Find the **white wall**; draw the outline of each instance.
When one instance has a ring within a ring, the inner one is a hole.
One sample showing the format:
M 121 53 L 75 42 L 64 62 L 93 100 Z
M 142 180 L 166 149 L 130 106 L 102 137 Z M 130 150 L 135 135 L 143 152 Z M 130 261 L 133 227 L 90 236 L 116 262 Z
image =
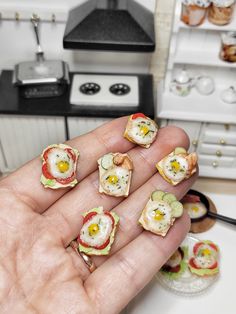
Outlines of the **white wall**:
M 34 35 L 30 19 L 32 13 L 38 14 L 42 20 L 40 31 L 40 36 L 46 59 L 62 59 L 68 62 L 71 70 L 111 72 L 137 72 L 148 73 L 151 54 L 139 53 L 124 53 L 80 51 L 65 50 L 62 46 L 62 41 L 66 22 L 69 9 L 84 2 L 84 0 L 42 0 L 38 1 L 34 0 L 0 0 L 0 11 L 1 15 L 0 26 L 0 70 L 5 69 L 13 69 L 15 64 L 22 61 L 33 60 L 36 47 Z M 155 6 L 155 0 L 136 0 L 149 9 L 154 12 Z M 14 20 L 17 12 L 20 21 Z M 55 16 L 56 22 L 51 21 L 53 13 Z

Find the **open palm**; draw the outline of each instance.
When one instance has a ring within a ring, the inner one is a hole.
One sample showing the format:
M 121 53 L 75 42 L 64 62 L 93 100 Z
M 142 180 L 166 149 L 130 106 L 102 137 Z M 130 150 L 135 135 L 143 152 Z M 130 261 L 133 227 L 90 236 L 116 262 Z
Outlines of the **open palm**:
M 141 212 L 153 190 L 158 189 L 171 192 L 181 199 L 196 179 L 196 175 L 174 188 L 164 181 L 155 169 L 155 163 L 169 153 L 177 146 L 188 147 L 188 138 L 182 130 L 174 127 L 168 127 L 160 129 L 157 139 L 150 149 L 138 147 L 124 139 L 122 135 L 127 121 L 127 116 L 115 120 L 83 136 L 71 140 L 67 143 L 80 151 L 77 176 L 79 183 L 74 189 L 47 190 L 40 184 L 41 164 L 40 158 L 36 158 L 14 173 L 0 181 L 0 312 L 9 314 L 26 313 L 66 313 L 107 314 L 118 313 L 151 279 L 182 241 L 189 229 L 189 220 L 186 214 L 177 220 L 165 238 L 143 231 L 137 222 Z M 103 206 L 105 210 L 114 210 L 120 217 L 120 223 L 110 255 L 106 257 L 92 257 L 97 268 L 91 275 L 82 259 L 67 245 L 78 235 L 82 224 L 82 213 L 97 206 Z M 127 152 L 134 162 L 134 169 L 130 195 L 127 199 L 98 194 L 98 180 L 97 159 L 108 152 Z

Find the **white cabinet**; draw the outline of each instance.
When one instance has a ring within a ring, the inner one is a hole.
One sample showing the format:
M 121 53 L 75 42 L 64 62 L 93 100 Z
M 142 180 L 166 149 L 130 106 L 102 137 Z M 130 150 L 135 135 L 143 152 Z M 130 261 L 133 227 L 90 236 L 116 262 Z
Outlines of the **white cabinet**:
M 64 142 L 66 139 L 64 117 L 52 117 L 11 115 L 10 115 L 0 115 L 0 171 L 4 173 L 5 172 L 12 171 L 19 167 L 36 156 L 40 155 L 43 149 L 50 144 Z
M 69 138 L 73 138 L 81 135 L 91 131 L 103 124 L 107 122 L 113 120 L 110 118 L 105 118 L 85 117 L 69 117 L 71 118 L 67 118 L 69 134 Z
M 196 151 L 199 136 L 201 128 L 201 123 L 197 122 L 189 121 L 171 120 L 169 120 L 168 123 L 168 125 L 175 125 L 185 130 L 185 131 L 188 135 L 190 140 L 190 144 L 189 151 L 190 152 Z

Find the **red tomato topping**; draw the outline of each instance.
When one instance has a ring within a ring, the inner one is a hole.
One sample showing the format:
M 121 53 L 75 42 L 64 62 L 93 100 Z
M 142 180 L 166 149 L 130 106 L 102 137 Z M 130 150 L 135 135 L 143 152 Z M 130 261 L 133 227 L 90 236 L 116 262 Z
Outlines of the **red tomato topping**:
M 104 249 L 108 246 L 110 242 L 110 238 L 108 238 L 106 242 L 100 246 L 95 246 L 94 248 L 98 250 L 100 250 Z
M 85 216 L 83 220 L 83 224 L 84 224 L 88 221 L 94 216 L 98 214 L 97 212 L 91 212 L 89 213 Z
M 44 163 L 42 166 L 42 172 L 45 178 L 46 177 L 48 179 L 54 179 L 54 178 L 49 171 L 47 167 L 47 163 Z
M 190 266 L 196 269 L 202 269 L 194 263 L 194 258 L 191 258 L 189 261 Z
M 72 149 L 68 148 L 65 149 L 65 150 L 73 161 L 75 162 L 76 160 L 76 155 Z
M 185 195 L 182 199 L 181 202 L 186 203 L 196 203 L 201 202 L 200 197 L 196 195 L 189 194 Z
M 180 270 L 180 265 L 178 265 L 174 267 L 171 267 L 169 271 L 174 273 L 178 273 Z
M 45 151 L 43 154 L 43 157 L 45 161 L 48 159 L 48 155 L 51 150 L 55 148 L 53 147 L 51 147 L 46 150 Z
M 74 174 L 74 173 L 69 177 L 64 179 L 60 178 L 55 178 L 56 181 L 61 184 L 65 184 L 65 185 L 73 181 L 75 177 Z
M 134 120 L 140 117 L 145 118 L 147 117 L 142 113 L 136 113 L 132 115 L 131 118 L 133 120 Z
M 80 236 L 78 236 L 77 241 L 78 242 L 83 246 L 87 248 L 91 247 L 80 239 Z
M 213 248 L 217 253 L 218 251 L 218 247 L 213 243 L 208 243 L 209 246 Z
M 196 243 L 193 248 L 193 251 L 194 255 L 198 255 L 197 254 L 199 247 L 203 245 L 204 243 L 200 241 L 201 242 Z
M 104 212 L 104 214 L 110 217 L 112 221 L 112 230 L 114 228 L 115 222 L 114 217 L 109 213 L 111 212 Z

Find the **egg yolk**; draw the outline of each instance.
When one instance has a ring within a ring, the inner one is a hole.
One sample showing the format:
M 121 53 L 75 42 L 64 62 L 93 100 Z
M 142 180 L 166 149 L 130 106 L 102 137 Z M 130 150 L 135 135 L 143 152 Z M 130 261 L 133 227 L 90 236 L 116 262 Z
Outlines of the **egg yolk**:
M 142 135 L 143 133 L 144 137 L 149 131 L 149 130 L 148 126 L 144 125 L 140 127 L 140 131 Z
M 180 165 L 176 160 L 171 162 L 171 166 L 174 171 L 179 172 L 180 170 Z
M 91 224 L 88 228 L 89 234 L 90 236 L 94 236 L 98 234 L 96 233 L 98 233 L 100 229 L 98 224 Z
M 58 170 L 62 173 L 64 173 L 69 170 L 69 163 L 66 161 L 59 161 L 57 164 L 57 166 Z
M 211 251 L 207 248 L 206 248 L 202 250 L 202 255 L 205 256 L 210 256 L 211 255 Z
M 192 208 L 192 211 L 197 212 L 199 211 L 199 208 L 196 206 L 192 206 L 191 210 Z
M 163 220 L 164 216 L 164 213 L 162 211 L 158 210 L 156 210 L 155 213 L 154 219 L 158 221 L 159 221 Z
M 117 176 L 116 175 L 112 175 L 108 177 L 108 181 L 110 184 L 114 184 L 115 185 L 119 180 Z

